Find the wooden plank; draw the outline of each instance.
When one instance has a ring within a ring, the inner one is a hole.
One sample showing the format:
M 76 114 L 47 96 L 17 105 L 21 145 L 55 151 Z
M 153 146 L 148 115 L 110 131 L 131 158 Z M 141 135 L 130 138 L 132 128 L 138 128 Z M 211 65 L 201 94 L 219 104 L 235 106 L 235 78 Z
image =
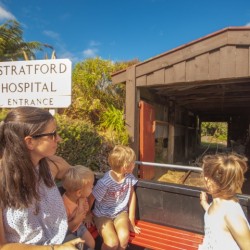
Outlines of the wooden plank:
M 209 78 L 210 80 L 217 79 L 219 78 L 220 74 L 220 50 L 216 50 L 209 53 Z
M 185 61 L 174 65 L 174 81 L 177 82 L 185 82 L 186 80 L 186 65 Z
M 249 27 L 243 27 L 243 29 L 234 30 L 230 30 L 228 33 L 228 44 L 230 44 L 237 45 L 235 44 L 244 45 L 249 45 L 250 43 L 250 32 Z M 248 29 L 245 29 L 246 28 Z
M 196 66 L 195 62 L 195 58 L 191 60 L 188 60 L 186 63 L 186 81 L 189 82 L 194 81 L 196 80 L 194 72 L 195 72 L 195 66 Z
M 174 68 L 172 67 L 167 67 L 165 70 L 165 84 L 172 83 L 173 83 L 175 78 L 174 77 Z
M 249 75 L 249 46 L 245 47 L 237 47 L 236 50 L 236 77 L 248 77 Z
M 208 63 L 209 61 L 208 56 L 209 54 L 208 53 L 200 55 L 195 58 L 195 72 L 192 73 L 196 75 L 196 80 L 208 80 L 209 78 L 209 67 Z
M 138 246 L 147 247 L 154 250 L 164 250 L 168 249 L 169 250 L 173 249 L 174 250 L 179 249 L 194 250 L 198 249 L 199 244 L 201 244 L 203 240 L 203 235 L 198 234 L 182 230 L 164 226 L 159 225 L 143 221 L 136 221 L 136 225 L 141 229 L 141 234 L 135 234 L 134 232 L 130 232 L 129 243 L 133 244 Z M 95 226 L 93 226 L 87 230 L 89 230 L 95 240 L 99 236 L 98 232 Z
M 130 239 L 129 241 L 133 244 L 140 246 L 147 247 L 151 249 L 158 250 L 175 249 L 184 249 L 193 250 L 198 249 L 199 243 L 200 245 L 204 236 L 197 234 L 177 229 L 146 222 L 144 221 L 136 221 L 137 226 L 141 228 L 141 234 L 130 233 Z
M 175 105 L 172 101 L 170 104 L 169 102 L 169 135 L 168 140 L 169 138 L 168 145 L 168 157 L 167 162 L 171 164 L 174 163 L 174 157 L 175 139 L 175 118 L 176 114 Z
M 147 84 L 147 78 L 145 74 L 144 76 L 143 76 L 136 78 L 136 86 L 138 87 L 142 86 L 146 86 Z
M 220 78 L 228 78 L 235 77 L 235 58 L 236 60 L 235 53 L 236 55 L 236 50 L 235 46 L 227 46 L 220 49 Z
M 249 61 L 248 67 L 248 71 L 250 76 L 250 48 L 249 46 L 248 59 L 248 63 Z
M 164 84 L 164 69 L 160 69 L 162 70 L 158 70 L 151 74 L 147 75 L 147 76 L 146 80 L 147 78 L 146 84 L 147 86 L 151 86 L 157 84 Z
M 112 83 L 115 84 L 119 83 L 126 82 L 127 78 L 127 73 L 126 69 L 119 71 L 114 73 L 113 75 L 112 73 Z
M 126 127 L 128 131 L 131 140 L 131 144 L 132 148 L 136 150 L 138 148 L 136 144 L 135 146 L 136 141 L 135 139 L 137 135 L 135 129 L 136 120 L 135 122 L 136 108 L 136 96 L 135 77 L 135 67 L 130 67 L 127 73 L 128 80 L 126 84 Z
M 140 220 L 137 220 L 136 223 L 137 226 L 146 229 L 153 231 L 155 233 L 160 233 L 158 234 L 164 235 L 164 233 L 170 233 L 175 236 L 186 238 L 186 241 L 189 242 L 194 242 L 199 244 L 201 243 L 203 239 L 203 235 L 196 233 L 191 232 L 179 229 L 172 227 L 164 226 L 157 224 L 152 223 Z M 157 229 L 157 232 L 154 231 Z

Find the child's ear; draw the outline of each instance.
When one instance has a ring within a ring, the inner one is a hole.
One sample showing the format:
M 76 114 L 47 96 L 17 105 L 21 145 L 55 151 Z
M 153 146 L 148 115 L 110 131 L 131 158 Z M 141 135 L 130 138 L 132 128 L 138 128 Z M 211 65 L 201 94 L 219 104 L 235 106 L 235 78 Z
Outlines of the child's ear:
M 125 166 L 123 166 L 122 169 L 124 173 L 127 173 L 127 167 Z
M 81 193 L 81 189 L 80 189 L 76 191 L 76 195 L 77 197 L 81 197 L 82 191 Z

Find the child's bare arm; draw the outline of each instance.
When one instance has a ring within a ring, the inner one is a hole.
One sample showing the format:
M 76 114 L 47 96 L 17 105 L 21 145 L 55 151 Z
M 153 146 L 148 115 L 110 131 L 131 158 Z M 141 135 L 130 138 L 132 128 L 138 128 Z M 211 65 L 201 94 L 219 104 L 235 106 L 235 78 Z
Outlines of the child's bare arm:
M 250 248 L 250 230 L 245 218 L 242 215 L 242 214 L 236 211 L 232 211 L 231 209 L 230 214 L 225 215 L 225 222 L 230 232 L 235 240 L 239 246 L 241 250 L 249 250 Z
M 73 217 L 69 220 L 68 221 L 68 226 L 71 232 L 74 232 L 77 228 L 84 220 L 86 217 L 86 215 L 87 211 L 83 208 L 85 207 L 80 207 L 81 203 L 79 203 L 79 207 L 77 208 Z
M 200 195 L 200 203 L 206 212 L 208 209 L 209 205 L 208 201 L 208 197 L 206 193 L 202 191 Z
M 89 197 L 88 198 L 89 210 L 91 210 L 95 200 L 95 198 L 92 193 L 91 193 Z
M 94 198 L 93 194 L 90 194 L 90 196 L 88 198 L 89 209 L 86 216 L 85 220 L 85 224 L 87 228 L 92 227 L 90 226 L 94 225 L 93 218 L 93 214 L 92 216 L 91 210 L 93 206 L 95 200 L 95 196 Z
M 136 233 L 140 233 L 140 228 L 135 225 L 135 218 L 136 202 L 136 195 L 134 189 L 135 188 L 132 188 L 129 202 L 128 207 L 129 205 L 129 212 L 130 226 L 130 230 Z

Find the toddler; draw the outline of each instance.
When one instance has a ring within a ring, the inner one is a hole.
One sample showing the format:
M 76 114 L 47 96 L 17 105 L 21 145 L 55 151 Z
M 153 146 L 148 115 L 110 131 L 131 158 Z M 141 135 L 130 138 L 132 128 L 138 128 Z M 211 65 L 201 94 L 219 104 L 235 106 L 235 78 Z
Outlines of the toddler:
M 81 237 L 85 241 L 85 245 L 87 245 L 89 250 L 94 249 L 95 247 L 95 241 L 94 239 L 86 227 L 85 228 L 84 222 L 87 213 L 89 209 L 87 198 L 91 193 L 93 188 L 94 178 L 94 173 L 90 169 L 80 165 L 75 165 L 77 166 L 70 167 L 66 173 L 62 181 L 63 188 L 65 189 L 65 193 L 63 195 L 63 199 L 67 214 L 68 218 L 68 224 L 70 233 L 77 237 Z M 70 235 L 66 238 L 69 239 Z
M 135 224 L 135 213 L 136 199 L 134 187 L 137 182 L 137 180 L 132 173 L 134 168 L 135 154 L 131 148 L 126 146 L 119 145 L 114 147 L 114 148 L 109 155 L 108 160 L 111 170 L 109 171 L 97 182 L 89 199 L 90 200 L 90 208 L 95 200 L 95 205 L 93 210 L 94 220 L 99 233 L 103 239 L 102 250 L 122 250 L 126 249 L 128 243 L 130 230 L 139 234 L 140 230 Z
M 207 194 L 202 191 L 200 196 L 201 204 L 206 211 L 204 216 L 205 226 L 205 234 L 203 242 L 199 247 L 199 250 L 206 250 L 210 249 L 217 250 L 250 250 L 250 231 L 249 224 L 235 194 L 240 191 L 244 181 L 244 174 L 247 169 L 247 159 L 243 157 L 232 154 L 227 155 L 221 154 L 217 155 L 208 155 L 203 158 L 203 175 L 207 192 L 212 195 L 213 201 L 209 205 L 207 201 Z

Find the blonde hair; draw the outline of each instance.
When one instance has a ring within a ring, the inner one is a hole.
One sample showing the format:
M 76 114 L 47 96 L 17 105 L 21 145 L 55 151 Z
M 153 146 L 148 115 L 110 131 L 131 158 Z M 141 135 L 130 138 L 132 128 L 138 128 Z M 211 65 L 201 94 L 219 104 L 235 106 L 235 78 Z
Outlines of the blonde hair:
M 114 170 L 118 171 L 123 167 L 127 168 L 128 167 L 135 161 L 135 153 L 133 149 L 127 146 L 120 145 L 116 145 L 110 153 L 108 157 L 108 162 L 112 170 Z
M 214 198 L 219 197 L 225 199 L 236 199 L 235 195 L 242 187 L 244 180 L 244 175 L 247 170 L 247 158 L 245 157 L 234 154 L 218 154 L 216 155 L 208 155 L 203 158 L 203 166 L 202 164 L 203 172 L 203 176 L 207 178 L 212 181 L 215 185 L 214 190 L 208 190 L 209 192 Z
M 75 166 L 71 166 L 67 171 L 63 179 L 62 180 L 62 185 L 65 190 L 70 192 L 75 191 L 76 191 L 83 188 L 86 185 L 92 181 L 94 181 L 94 173 L 88 168 L 82 165 L 77 165 Z

